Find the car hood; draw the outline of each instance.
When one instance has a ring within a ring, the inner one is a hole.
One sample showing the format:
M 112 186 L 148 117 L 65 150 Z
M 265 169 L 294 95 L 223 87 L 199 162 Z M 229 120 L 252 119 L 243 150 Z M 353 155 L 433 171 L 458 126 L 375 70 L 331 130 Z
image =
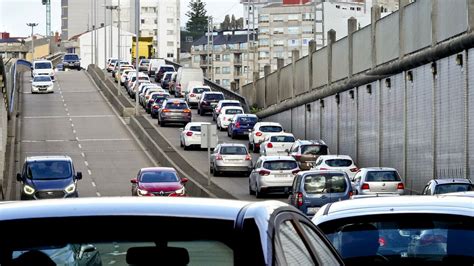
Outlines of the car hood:
M 48 74 L 54 71 L 51 69 L 35 69 L 34 68 L 33 73 L 46 73 Z
M 25 183 L 31 186 L 37 190 L 62 190 L 66 188 L 69 185 L 73 183 L 71 178 L 66 178 L 68 179 L 61 179 L 41 180 L 35 180 L 27 179 Z
M 66 60 L 66 59 L 62 61 L 64 62 L 70 63 L 73 62 L 80 62 L 80 60 L 76 59 L 72 59 Z
M 34 82 L 33 81 L 32 86 L 49 86 L 53 85 L 53 83 L 49 81 L 45 81 L 47 82 Z
M 177 182 L 162 182 L 160 183 L 140 183 L 139 186 L 140 189 L 145 190 L 149 192 L 158 192 L 162 191 L 166 192 L 171 191 L 175 191 L 180 189 L 183 187 L 181 183 Z

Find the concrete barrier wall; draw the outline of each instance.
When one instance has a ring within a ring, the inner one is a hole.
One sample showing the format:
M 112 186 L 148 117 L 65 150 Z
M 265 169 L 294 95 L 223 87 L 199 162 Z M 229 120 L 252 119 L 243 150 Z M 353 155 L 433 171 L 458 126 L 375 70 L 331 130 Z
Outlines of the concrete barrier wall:
M 330 148 L 330 153 L 337 153 L 337 149 L 338 143 L 337 143 L 338 109 L 338 105 L 336 101 L 336 96 L 332 96 L 324 98 L 324 107 L 321 107 L 321 139 L 323 139 Z
M 377 65 L 380 65 L 398 58 L 400 53 L 399 50 L 399 12 L 395 12 L 376 22 L 376 61 Z
M 305 124 L 306 126 L 305 119 L 305 106 L 300 106 L 292 109 L 291 114 L 291 122 L 292 124 L 291 131 L 295 136 L 298 139 L 305 139 L 306 137 L 306 129 Z
M 357 130 L 357 108 L 356 89 L 352 89 L 352 90 L 340 93 L 339 116 L 339 130 L 338 135 L 339 139 L 338 144 L 337 151 L 339 154 L 343 154 L 351 156 L 355 160 L 357 160 L 357 148 L 356 150 L 357 136 L 356 134 Z
M 371 36 L 371 30 L 370 25 L 360 30 L 356 31 L 353 35 L 353 72 L 354 74 L 362 72 L 367 70 L 371 68 L 372 66 L 371 54 L 372 48 L 372 43 L 370 42 Z
M 308 59 L 309 61 L 308 56 L 306 56 L 296 61 L 294 73 L 294 87 L 295 95 L 298 95 L 303 93 L 309 90 L 310 88 L 309 84 L 308 65 L 309 64 Z
M 293 74 L 292 70 L 293 70 L 291 65 L 287 65 L 281 69 L 279 83 L 279 101 L 282 101 L 291 98 L 293 94 Z
M 432 1 L 417 1 L 405 7 L 404 12 L 404 18 L 402 24 L 404 51 L 408 54 L 430 46 L 432 43 L 431 16 L 432 8 Z
M 265 94 L 265 78 L 260 78 L 262 79 L 257 80 L 256 85 L 256 94 L 257 98 L 256 103 L 259 108 L 263 108 L 266 107 L 265 102 L 266 95 Z
M 266 85 L 265 96 L 266 98 L 265 105 L 268 106 L 279 103 L 278 99 L 279 89 L 278 87 L 279 83 L 279 77 L 278 72 L 274 72 L 267 76 L 266 79 Z
M 327 47 L 325 47 L 318 50 L 314 53 L 313 52 L 312 59 L 313 61 L 312 66 L 313 72 L 312 70 L 313 81 L 312 88 L 315 88 L 323 86 L 327 84 L 328 82 L 328 60 Z
M 337 81 L 349 77 L 349 44 L 348 39 L 349 38 L 345 37 L 336 42 L 333 46 L 332 66 L 338 66 L 332 68 L 332 82 Z
M 255 98 L 256 100 L 256 94 L 252 83 L 248 83 L 242 87 L 242 91 L 241 92 L 243 97 L 247 99 L 248 101 L 249 106 L 252 106 L 256 104 Z
M 436 19 L 437 38 L 438 42 L 440 42 L 462 33 L 465 32 L 468 27 L 468 16 L 466 11 L 468 10 L 467 2 L 471 2 L 464 0 L 433 0 L 437 6 L 437 21 Z
M 320 126 L 321 122 L 320 117 L 321 119 L 320 101 L 313 101 L 315 102 L 308 103 L 306 106 L 306 125 L 308 126 L 305 126 L 306 130 L 306 138 L 309 139 L 320 139 L 321 137 L 321 132 L 320 134 L 321 129 Z

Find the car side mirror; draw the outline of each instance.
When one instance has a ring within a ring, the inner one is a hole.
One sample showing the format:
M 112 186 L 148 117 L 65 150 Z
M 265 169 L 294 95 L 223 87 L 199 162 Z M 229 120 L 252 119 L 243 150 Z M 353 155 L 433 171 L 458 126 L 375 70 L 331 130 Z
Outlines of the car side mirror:
M 17 173 L 16 177 L 17 181 L 22 181 L 22 175 L 19 173 Z
M 181 183 L 187 183 L 189 181 L 188 178 L 181 178 Z
M 137 178 L 133 178 L 129 181 L 133 184 L 137 184 L 138 182 Z
M 96 251 L 96 247 L 90 244 L 86 244 L 88 245 L 82 245 L 80 249 L 80 251 L 78 257 L 80 259 L 82 259 L 84 255 L 84 253 L 87 253 Z
M 76 178 L 77 180 L 81 180 L 83 176 L 82 177 L 82 172 L 77 172 Z

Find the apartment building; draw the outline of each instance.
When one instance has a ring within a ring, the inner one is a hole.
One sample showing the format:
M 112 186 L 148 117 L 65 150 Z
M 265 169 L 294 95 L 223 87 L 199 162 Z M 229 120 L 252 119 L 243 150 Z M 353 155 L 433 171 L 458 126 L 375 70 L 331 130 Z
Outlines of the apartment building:
M 244 22 L 244 28 L 253 28 L 251 27 L 256 28 L 258 27 L 258 20 L 259 12 L 264 6 L 275 3 L 281 3 L 284 1 L 282 0 L 240 0 L 240 2 L 243 6 Z
M 67 40 L 75 35 L 80 34 L 86 31 L 91 30 L 94 24 L 94 19 L 92 10 L 96 10 L 94 11 L 97 12 L 96 23 L 97 23 L 96 28 L 100 27 L 101 23 L 110 23 L 105 21 L 104 14 L 104 0 L 61 0 L 61 37 L 63 40 Z M 107 3 L 110 4 L 111 0 L 106 0 Z M 107 17 L 107 21 L 111 18 Z
M 201 67 L 207 77 L 226 88 L 231 88 L 231 82 L 235 82 L 237 88 L 252 80 L 253 60 L 252 55 L 248 56 L 248 36 L 245 29 L 240 31 L 224 31 L 214 32 L 213 41 L 213 45 L 210 50 L 212 54 L 211 60 L 208 61 L 208 37 L 206 34 L 194 42 L 191 48 L 192 67 Z

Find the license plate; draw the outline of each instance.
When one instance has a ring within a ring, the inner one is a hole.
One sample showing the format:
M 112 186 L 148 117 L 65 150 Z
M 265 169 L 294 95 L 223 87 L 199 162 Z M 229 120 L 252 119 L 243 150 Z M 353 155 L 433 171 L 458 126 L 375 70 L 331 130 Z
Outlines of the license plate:
M 286 174 L 275 174 L 275 177 L 282 178 L 288 177 L 288 175 Z
M 243 132 L 244 135 L 247 135 L 251 132 L 246 131 Z
M 319 207 L 308 207 L 307 210 L 307 214 L 311 214 L 312 215 L 317 213 L 317 211 L 321 208 Z

